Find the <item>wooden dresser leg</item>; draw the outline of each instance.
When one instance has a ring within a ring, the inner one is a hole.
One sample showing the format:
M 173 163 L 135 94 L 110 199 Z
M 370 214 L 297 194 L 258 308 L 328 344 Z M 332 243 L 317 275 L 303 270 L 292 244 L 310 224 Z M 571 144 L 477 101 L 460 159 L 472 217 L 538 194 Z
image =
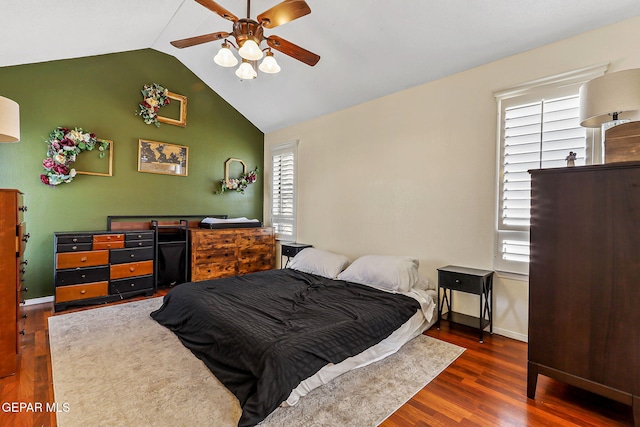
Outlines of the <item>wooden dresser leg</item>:
M 634 421 L 634 426 L 636 427 L 640 427 L 640 396 L 633 396 L 632 404 Z
M 535 395 L 537 383 L 538 373 L 537 364 L 531 363 L 533 362 L 528 362 L 527 369 L 527 397 L 535 400 Z

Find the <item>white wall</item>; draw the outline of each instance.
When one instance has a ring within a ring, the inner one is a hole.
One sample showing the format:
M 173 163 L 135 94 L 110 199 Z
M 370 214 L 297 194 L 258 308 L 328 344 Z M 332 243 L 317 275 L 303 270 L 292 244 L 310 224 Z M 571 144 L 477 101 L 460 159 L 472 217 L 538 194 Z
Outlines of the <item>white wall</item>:
M 640 51 L 636 43 L 640 38 L 640 17 L 628 20 L 359 105 L 280 130 L 265 135 L 265 177 L 270 175 L 269 146 L 298 139 L 298 241 L 312 244 L 316 247 L 345 254 L 352 258 L 365 254 L 389 254 L 414 256 L 420 260 L 420 272 L 436 284 L 437 268 L 449 264 L 493 270 L 496 188 L 497 106 L 492 92 L 503 88 L 599 63 L 610 62 L 609 71 L 640 67 Z M 498 276 L 494 283 L 494 332 L 522 340 L 527 340 L 528 282 Z M 459 294 L 457 310 L 478 315 L 477 298 Z M 265 187 L 265 219 L 269 218 L 269 191 Z

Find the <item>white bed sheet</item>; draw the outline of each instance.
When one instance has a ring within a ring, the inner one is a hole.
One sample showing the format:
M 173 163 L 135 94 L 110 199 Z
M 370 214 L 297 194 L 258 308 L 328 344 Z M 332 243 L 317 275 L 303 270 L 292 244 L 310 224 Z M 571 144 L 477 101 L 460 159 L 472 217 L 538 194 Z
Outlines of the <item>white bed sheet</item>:
M 434 324 L 437 319 L 435 312 L 437 308 L 436 302 L 436 291 L 432 290 L 413 289 L 405 294 L 419 301 L 422 308 L 404 324 L 384 340 L 355 356 L 348 358 L 337 364 L 329 364 L 320 369 L 317 373 L 303 381 L 293 390 L 287 399 L 281 406 L 293 406 L 304 396 L 314 389 L 328 383 L 338 376 L 351 370 L 359 368 L 383 359 L 397 352 L 404 344 L 422 333 Z

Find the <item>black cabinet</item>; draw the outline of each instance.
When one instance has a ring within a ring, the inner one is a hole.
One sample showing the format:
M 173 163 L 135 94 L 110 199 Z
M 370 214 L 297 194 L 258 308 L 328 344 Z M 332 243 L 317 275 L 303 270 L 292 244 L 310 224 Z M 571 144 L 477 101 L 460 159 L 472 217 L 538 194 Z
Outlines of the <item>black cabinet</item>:
M 293 242 L 281 242 L 281 256 L 287 258 L 285 264 L 282 265 L 283 269 L 287 266 L 291 258 L 292 258 L 305 248 L 312 247 L 312 245 L 308 244 Z

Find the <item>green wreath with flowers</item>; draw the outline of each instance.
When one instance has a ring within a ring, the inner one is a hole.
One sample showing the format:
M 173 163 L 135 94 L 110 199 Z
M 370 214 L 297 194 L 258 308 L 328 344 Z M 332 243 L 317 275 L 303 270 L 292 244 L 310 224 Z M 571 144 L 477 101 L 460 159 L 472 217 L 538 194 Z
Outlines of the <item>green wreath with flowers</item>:
M 159 109 L 164 106 L 168 105 L 171 101 L 168 89 L 156 83 L 146 84 L 141 91 L 144 100 L 139 105 L 139 110 L 135 113 L 142 117 L 145 124 L 153 124 L 157 127 L 160 127 L 160 123 L 157 119 Z
M 100 152 L 98 157 L 103 158 L 109 147 L 109 142 L 96 139 L 96 135 L 81 128 L 71 128 L 58 127 L 50 133 L 49 137 L 46 141 L 47 145 L 47 156 L 42 163 L 45 172 L 40 175 L 40 179 L 43 184 L 53 187 L 63 183 L 70 183 L 76 175 L 76 170 L 70 166 L 76 159 L 78 154 L 84 151 L 91 151 L 96 149 Z

